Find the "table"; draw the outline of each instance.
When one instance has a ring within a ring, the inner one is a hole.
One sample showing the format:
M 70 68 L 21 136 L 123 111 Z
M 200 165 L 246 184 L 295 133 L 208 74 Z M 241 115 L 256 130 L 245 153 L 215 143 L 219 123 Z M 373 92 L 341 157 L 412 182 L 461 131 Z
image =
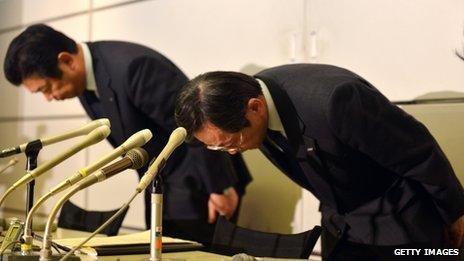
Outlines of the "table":
M 162 255 L 163 259 L 165 258 L 172 261 L 179 261 L 183 260 L 188 261 L 230 261 L 231 257 L 219 255 L 202 251 L 184 251 L 186 252 L 165 253 Z M 149 254 L 143 255 L 133 255 L 111 256 L 101 256 L 96 259 L 94 257 L 88 256 L 79 255 L 82 261 L 102 260 L 103 261 L 140 261 L 145 260 L 143 261 L 149 260 Z

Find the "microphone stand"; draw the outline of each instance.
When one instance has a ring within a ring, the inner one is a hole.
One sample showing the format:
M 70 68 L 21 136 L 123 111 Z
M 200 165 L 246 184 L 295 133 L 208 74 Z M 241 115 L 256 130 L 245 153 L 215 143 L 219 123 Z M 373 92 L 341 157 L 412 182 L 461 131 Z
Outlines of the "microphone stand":
M 156 175 L 152 183 L 151 208 L 151 216 L 150 249 L 150 256 L 149 261 L 185 261 L 185 259 L 179 258 L 162 258 L 162 229 L 163 207 L 163 200 L 164 184 L 162 175 L 162 171 L 157 175 Z M 146 258 L 142 260 L 147 260 Z
M 27 158 L 26 165 L 26 173 L 30 173 L 32 171 L 37 168 L 37 161 L 38 155 L 43 146 L 41 140 L 35 140 L 28 143 L 24 151 Z M 14 225 L 9 227 L 11 228 L 9 229 L 2 245 L 2 251 L 9 247 L 5 245 L 8 243 L 19 242 L 23 232 L 24 227 L 24 223 L 17 220 Z M 27 185 L 26 198 L 26 219 L 34 203 L 34 196 L 35 180 L 31 180 Z M 0 256 L 1 259 L 14 260 L 16 255 L 11 253 L 8 253 Z M 32 225 L 32 219 L 31 221 L 31 227 Z
M 28 143 L 25 150 L 26 157 L 27 157 L 26 168 L 27 174 L 36 168 L 37 168 L 37 161 L 38 155 L 43 146 L 42 147 L 42 142 L 39 140 L 35 140 L 33 141 Z M 27 184 L 26 205 L 26 218 L 29 213 L 30 209 L 33 207 L 34 201 L 34 197 L 35 179 L 34 179 Z
M 152 183 L 151 208 L 151 216 L 150 251 L 150 261 L 162 261 L 162 220 L 163 214 L 162 210 L 163 202 L 163 181 L 161 173 L 156 176 Z

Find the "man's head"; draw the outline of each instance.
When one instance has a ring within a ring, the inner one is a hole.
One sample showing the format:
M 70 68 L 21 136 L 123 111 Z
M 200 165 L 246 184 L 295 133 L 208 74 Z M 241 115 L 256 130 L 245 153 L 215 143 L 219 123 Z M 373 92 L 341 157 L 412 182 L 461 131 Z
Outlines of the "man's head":
M 17 86 L 22 84 L 31 92 L 41 92 L 48 101 L 55 99 L 60 100 L 75 97 L 81 94 L 85 89 L 86 82 L 85 69 L 82 52 L 76 42 L 65 35 L 44 24 L 39 24 L 30 26 L 13 40 L 10 44 L 7 51 L 4 63 L 4 74 L 8 81 Z
M 189 137 L 193 136 L 211 149 L 224 150 L 232 154 L 237 152 L 259 147 L 264 139 L 267 130 L 268 114 L 266 102 L 259 84 L 254 78 L 244 74 L 235 72 L 224 72 L 218 71 L 199 75 L 184 86 L 181 90 L 177 99 L 175 114 L 177 124 L 187 129 Z

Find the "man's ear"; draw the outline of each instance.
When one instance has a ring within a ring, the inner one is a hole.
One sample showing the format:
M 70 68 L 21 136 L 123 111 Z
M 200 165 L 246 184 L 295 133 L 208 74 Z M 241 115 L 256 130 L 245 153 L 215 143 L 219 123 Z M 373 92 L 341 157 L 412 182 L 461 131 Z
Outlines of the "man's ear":
M 264 100 L 258 97 L 259 98 L 251 98 L 248 102 L 247 106 L 248 110 L 249 111 L 253 113 L 259 113 L 263 111 L 265 106 Z
M 65 66 L 70 68 L 71 69 L 75 69 L 75 56 L 68 52 L 60 52 L 58 55 L 57 59 L 58 61 L 58 66 Z

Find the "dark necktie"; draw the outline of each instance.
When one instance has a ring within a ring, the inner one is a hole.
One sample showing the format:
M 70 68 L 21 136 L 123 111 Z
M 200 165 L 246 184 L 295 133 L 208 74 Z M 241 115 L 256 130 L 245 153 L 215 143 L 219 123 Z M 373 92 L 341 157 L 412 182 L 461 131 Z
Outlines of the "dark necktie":
M 288 176 L 301 186 L 313 192 L 314 195 L 325 202 L 329 202 L 332 206 L 336 206 L 334 202 L 333 194 L 329 185 L 330 184 L 327 180 L 327 175 L 323 167 L 310 157 L 304 159 L 313 167 L 315 171 L 313 175 L 305 175 L 296 157 L 293 153 L 285 137 L 279 131 L 268 130 L 266 139 L 263 143 L 263 145 L 269 152 L 275 163 L 279 164 L 283 170 L 290 174 Z M 315 186 L 318 189 L 314 189 Z
M 302 174 L 302 171 L 295 156 L 294 156 L 290 147 L 288 144 L 287 139 L 278 131 L 270 130 L 270 128 L 267 132 L 267 136 L 263 142 L 263 147 L 268 151 L 270 155 L 275 161 L 285 172 L 289 173 L 298 174 Z

